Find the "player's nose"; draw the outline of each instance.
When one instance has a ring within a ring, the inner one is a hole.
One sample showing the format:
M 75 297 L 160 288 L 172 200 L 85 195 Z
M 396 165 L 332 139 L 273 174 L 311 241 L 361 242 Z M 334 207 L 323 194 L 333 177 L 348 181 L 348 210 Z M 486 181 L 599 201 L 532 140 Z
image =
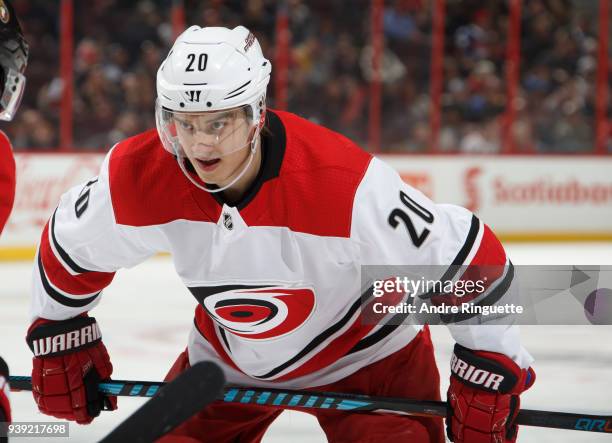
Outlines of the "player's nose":
M 211 156 L 215 153 L 215 146 L 207 144 L 203 142 L 198 142 L 193 145 L 192 150 L 193 153 L 196 157 L 201 158 L 205 158 Z
M 196 129 L 194 136 L 193 134 L 195 144 L 214 145 L 219 141 L 219 136 L 216 134 L 212 134 L 208 133 L 204 130 Z

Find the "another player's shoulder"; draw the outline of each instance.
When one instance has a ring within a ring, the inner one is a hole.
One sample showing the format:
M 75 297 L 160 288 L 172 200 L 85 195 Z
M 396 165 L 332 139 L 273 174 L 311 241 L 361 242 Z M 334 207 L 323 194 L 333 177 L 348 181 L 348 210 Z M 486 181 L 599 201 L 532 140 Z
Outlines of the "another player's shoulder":
M 0 130 L 0 163 L 4 163 L 8 161 L 13 161 L 12 146 L 9 138 L 4 132 Z
M 0 231 L 1 233 L 11 211 L 13 205 L 15 193 L 15 176 L 16 172 L 15 163 L 10 142 L 8 138 L 4 132 L 0 131 Z
M 10 141 L 6 134 L 0 130 L 0 206 L 3 206 L 4 211 L 8 206 L 9 210 L 11 208 L 14 196 L 16 167 L 15 162 Z M 0 220 L 0 232 L 2 228 L 1 224 L 3 220 Z M 0 214 L 1 219 L 4 214 Z

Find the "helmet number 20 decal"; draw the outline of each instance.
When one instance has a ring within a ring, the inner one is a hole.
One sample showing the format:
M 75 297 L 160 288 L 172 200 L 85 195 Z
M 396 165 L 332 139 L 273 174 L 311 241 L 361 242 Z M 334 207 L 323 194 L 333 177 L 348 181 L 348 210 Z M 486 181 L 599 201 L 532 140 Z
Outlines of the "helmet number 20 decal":
M 187 72 L 195 72 L 196 68 L 200 72 L 205 70 L 207 66 L 208 55 L 204 53 L 200 53 L 196 58 L 196 54 L 191 53 L 187 55 L 188 63 L 185 70 Z M 197 57 L 197 65 L 195 62 Z

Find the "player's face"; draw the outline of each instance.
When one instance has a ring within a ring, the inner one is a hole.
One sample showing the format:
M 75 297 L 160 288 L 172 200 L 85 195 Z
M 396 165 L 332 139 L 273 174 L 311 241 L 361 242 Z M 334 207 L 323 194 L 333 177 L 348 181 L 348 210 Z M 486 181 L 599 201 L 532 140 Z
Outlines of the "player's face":
M 193 114 L 174 114 L 176 133 L 183 151 L 192 164 L 200 179 L 206 183 L 222 186 L 232 180 L 242 169 L 250 154 L 250 141 L 254 133 L 254 129 L 243 109 Z

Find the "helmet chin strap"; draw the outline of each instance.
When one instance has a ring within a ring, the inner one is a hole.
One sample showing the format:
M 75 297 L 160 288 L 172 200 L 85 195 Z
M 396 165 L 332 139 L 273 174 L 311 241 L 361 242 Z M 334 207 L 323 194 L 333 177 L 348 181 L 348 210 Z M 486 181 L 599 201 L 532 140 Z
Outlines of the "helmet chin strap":
M 182 157 L 179 153 L 179 146 L 178 141 L 174 140 L 173 147 L 179 166 L 184 175 L 188 178 L 188 180 L 198 188 L 209 193 L 216 193 L 224 191 L 232 186 L 241 178 L 242 178 L 249 168 L 253 160 L 257 147 L 257 142 L 259 138 L 260 128 L 258 127 L 250 144 L 250 153 L 248 161 L 240 173 L 228 184 L 222 187 L 214 189 L 210 189 L 202 185 L 192 178 L 190 173 L 186 170 L 184 163 L 181 159 Z

